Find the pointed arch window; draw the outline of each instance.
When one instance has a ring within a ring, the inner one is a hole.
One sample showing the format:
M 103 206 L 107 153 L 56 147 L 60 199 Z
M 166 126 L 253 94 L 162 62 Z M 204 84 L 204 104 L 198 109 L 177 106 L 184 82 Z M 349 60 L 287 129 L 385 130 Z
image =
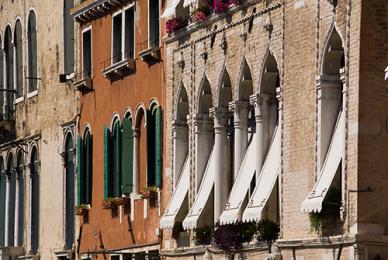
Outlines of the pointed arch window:
M 37 90 L 37 36 L 36 21 L 36 17 L 34 11 L 30 11 L 28 19 L 27 43 L 28 47 L 28 92 L 30 93 L 36 90 Z
M 5 85 L 7 90 L 5 96 L 6 96 L 5 103 L 5 115 L 4 113 L 5 118 L 12 118 L 14 91 L 13 93 L 14 87 L 14 51 L 12 41 L 12 32 L 10 26 L 7 26 L 6 30 L 5 31 L 4 46 L 5 64 Z
M 78 138 L 77 147 L 77 152 L 78 170 L 77 174 L 78 178 L 78 205 L 87 204 L 91 205 L 92 201 L 92 138 L 90 130 L 86 128 L 83 138 L 81 137 Z
M 74 241 L 74 236 L 75 232 L 74 228 L 75 214 L 74 209 L 75 205 L 74 194 L 74 148 L 73 139 L 70 133 L 68 135 L 65 142 L 65 158 L 66 190 L 66 197 L 65 214 L 66 218 L 65 224 L 66 228 L 65 237 L 65 245 L 66 249 L 71 249 L 73 245 Z
M 16 78 L 15 76 L 16 84 L 16 98 L 23 96 L 23 50 L 22 46 L 23 42 L 22 37 L 22 28 L 20 20 L 17 20 L 15 27 L 14 36 L 15 56 L 15 66 Z
M 34 146 L 31 151 L 30 160 L 30 171 L 31 187 L 30 185 L 31 191 L 31 203 L 30 210 L 31 208 L 30 217 L 31 228 L 30 231 L 30 236 L 31 242 L 30 247 L 32 254 L 36 254 L 39 247 L 39 226 L 40 222 L 39 217 L 39 209 L 40 199 L 39 188 L 40 184 L 39 175 L 39 156 L 38 151 L 36 146 Z
M 24 223 L 24 161 L 23 152 L 19 151 L 17 155 L 16 176 L 16 180 L 17 184 L 16 189 L 16 194 L 17 198 L 16 201 L 15 226 L 15 246 L 22 246 L 24 238 L 23 239 Z
M 5 81 L 4 68 L 4 54 L 3 50 L 0 50 L 0 90 L 4 90 L 5 88 L 5 84 L 4 79 Z M 1 119 L 4 114 L 3 108 L 4 102 L 4 91 L 0 91 L 0 117 Z M 0 46 L 3 46 L 1 41 L 1 37 L 0 40 Z

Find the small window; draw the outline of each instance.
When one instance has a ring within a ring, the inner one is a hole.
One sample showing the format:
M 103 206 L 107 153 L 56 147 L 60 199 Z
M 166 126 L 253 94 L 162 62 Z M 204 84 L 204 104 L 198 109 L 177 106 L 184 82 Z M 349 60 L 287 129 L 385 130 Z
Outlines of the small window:
M 154 47 L 158 47 L 160 43 L 159 44 L 160 25 L 159 4 L 159 0 L 149 0 L 149 9 L 148 7 L 149 13 L 149 46 L 150 48 Z
M 29 87 L 28 91 L 31 92 L 37 90 L 37 79 L 38 81 L 37 74 L 37 40 L 36 19 L 35 14 L 32 10 L 29 15 L 28 24 L 28 71 Z
M 90 29 L 82 33 L 82 74 L 83 78 L 87 78 L 92 76 L 92 55 L 91 36 L 91 31 Z
M 74 21 L 71 15 L 71 10 L 74 6 L 74 0 L 64 0 L 63 17 L 63 26 L 64 26 L 63 30 L 64 58 L 64 72 L 65 74 L 69 74 L 73 72 L 74 70 Z
M 121 13 L 113 17 L 113 38 L 112 45 L 113 43 L 112 56 L 112 63 L 115 63 L 121 61 L 122 57 L 122 15 Z
M 133 6 L 114 16 L 112 22 L 112 64 L 119 62 L 124 59 L 134 58 L 134 8 Z

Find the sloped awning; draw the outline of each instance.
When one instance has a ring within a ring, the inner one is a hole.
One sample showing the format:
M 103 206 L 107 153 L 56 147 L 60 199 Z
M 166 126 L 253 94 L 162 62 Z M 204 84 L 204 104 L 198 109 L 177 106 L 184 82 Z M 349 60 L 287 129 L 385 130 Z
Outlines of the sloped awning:
M 161 17 L 162 18 L 169 18 L 174 16 L 176 12 L 176 8 L 180 2 L 182 0 L 168 0 L 167 3 L 167 5 Z
M 325 198 L 336 173 L 344 154 L 345 144 L 345 116 L 343 112 L 340 112 L 337 121 L 336 125 L 328 151 L 319 177 L 313 189 L 305 200 L 303 201 L 301 209 L 302 212 L 320 212 L 322 209 L 322 203 Z
M 160 228 L 164 229 L 168 229 L 173 227 L 175 222 L 176 217 L 183 204 L 188 192 L 190 180 L 190 165 L 188 162 L 188 157 L 187 155 L 185 162 L 181 176 L 180 176 L 175 190 L 172 196 L 168 206 L 163 216 L 160 221 Z
M 281 130 L 277 126 L 268 152 L 263 166 L 260 174 L 258 182 L 246 209 L 243 214 L 242 220 L 246 222 L 251 221 L 260 220 L 262 216 L 262 212 L 265 205 L 270 196 L 277 179 L 280 170 L 281 164 Z
M 184 2 L 183 6 L 186 7 L 187 7 L 197 2 L 199 0 L 184 0 Z
M 255 173 L 256 169 L 256 158 L 257 152 L 256 137 L 255 133 L 248 147 L 234 183 L 225 209 L 222 213 L 220 217 L 220 224 L 228 224 L 233 223 L 240 219 L 242 214 L 242 205 L 244 201 L 248 191 L 252 179 Z
M 214 171 L 215 159 L 214 153 L 212 148 L 212 151 L 209 157 L 210 158 L 207 165 L 204 175 L 202 179 L 201 184 L 196 197 L 193 205 L 189 213 L 182 223 L 184 229 L 194 229 L 197 227 L 197 223 L 199 218 L 203 212 L 203 208 L 204 209 L 211 193 L 212 189 L 214 185 L 215 177 Z

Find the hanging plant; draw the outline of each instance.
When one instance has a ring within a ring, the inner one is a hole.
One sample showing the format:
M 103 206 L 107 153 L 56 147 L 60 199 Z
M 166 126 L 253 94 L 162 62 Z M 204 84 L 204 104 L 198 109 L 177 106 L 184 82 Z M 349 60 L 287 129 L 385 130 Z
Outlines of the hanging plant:
M 173 33 L 180 29 L 188 25 L 187 19 L 179 17 L 175 17 L 166 21 L 166 26 L 165 24 L 166 30 L 166 32 L 169 34 Z
M 257 225 L 258 235 L 258 240 L 260 240 L 267 243 L 269 252 L 270 252 L 272 243 L 278 238 L 280 230 L 279 224 L 270 220 L 264 219 L 262 221 L 261 219 Z
M 199 7 L 192 13 L 192 17 L 194 21 L 199 22 L 204 22 L 211 13 L 211 9 L 209 5 L 204 5 L 200 7 Z
M 216 13 L 221 14 L 227 11 L 229 8 L 231 4 L 230 0 L 214 0 L 213 3 L 213 8 Z

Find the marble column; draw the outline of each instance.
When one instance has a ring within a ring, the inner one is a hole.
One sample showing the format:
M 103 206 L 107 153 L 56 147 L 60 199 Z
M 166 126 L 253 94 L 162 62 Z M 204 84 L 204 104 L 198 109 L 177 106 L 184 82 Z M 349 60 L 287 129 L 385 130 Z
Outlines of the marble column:
M 245 155 L 246 150 L 248 142 L 248 109 L 249 103 L 245 101 L 234 101 L 229 103 L 229 109 L 233 112 L 234 120 L 234 174 L 233 179 L 236 179 L 241 164 Z
M 217 222 L 227 201 L 230 183 L 229 168 L 229 162 L 227 157 L 229 148 L 228 145 L 227 131 L 228 115 L 228 110 L 225 108 L 210 108 L 210 114 L 214 121 L 214 131 L 215 135 L 214 148 L 215 163 L 214 172 L 215 176 L 214 189 L 214 223 Z

